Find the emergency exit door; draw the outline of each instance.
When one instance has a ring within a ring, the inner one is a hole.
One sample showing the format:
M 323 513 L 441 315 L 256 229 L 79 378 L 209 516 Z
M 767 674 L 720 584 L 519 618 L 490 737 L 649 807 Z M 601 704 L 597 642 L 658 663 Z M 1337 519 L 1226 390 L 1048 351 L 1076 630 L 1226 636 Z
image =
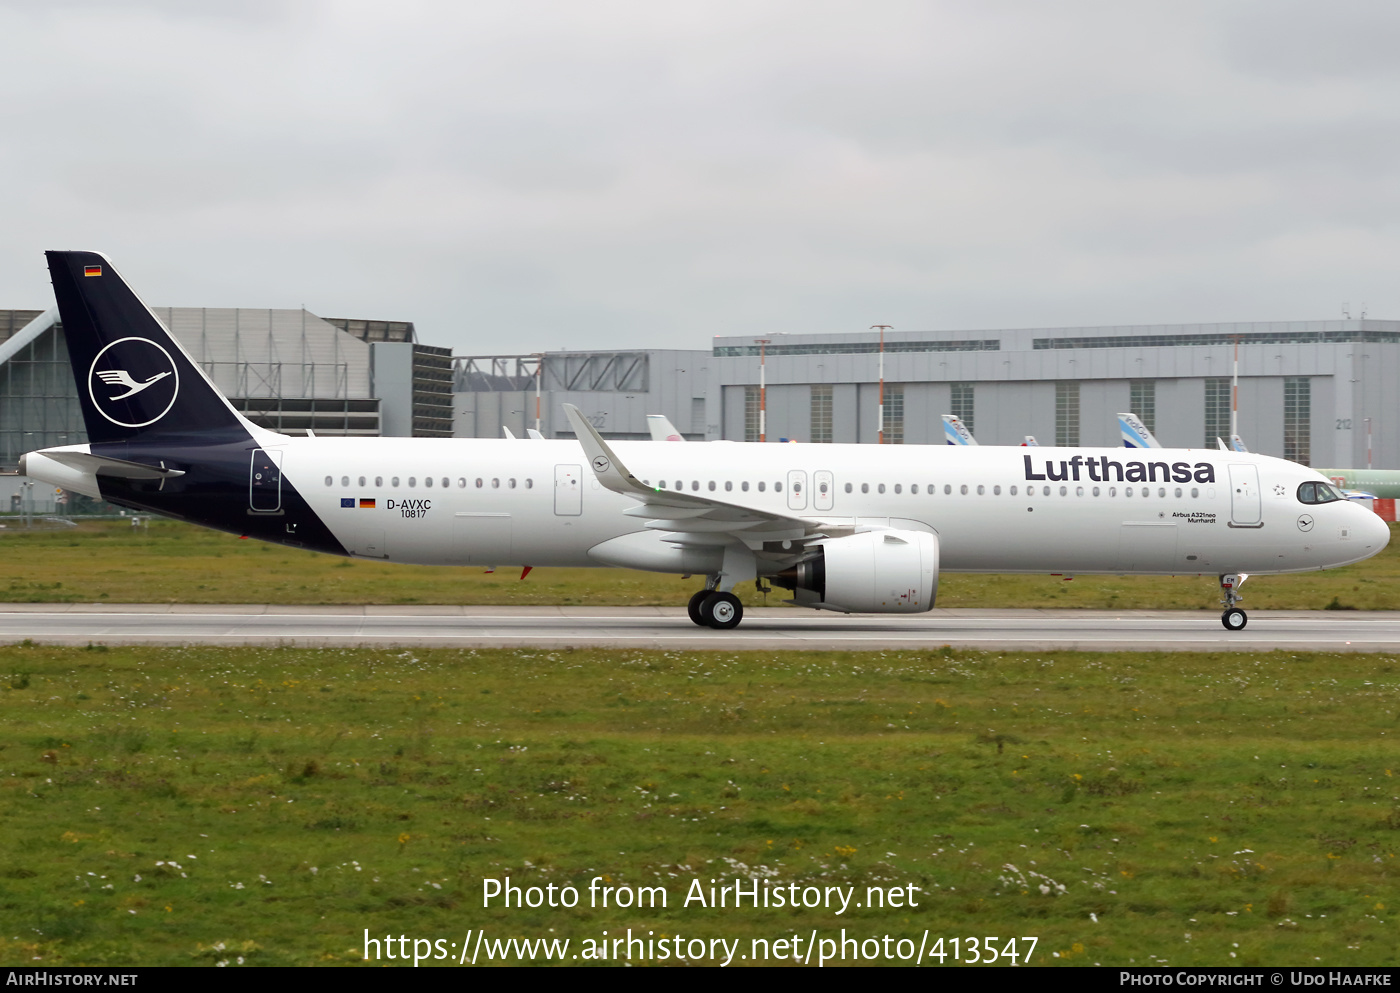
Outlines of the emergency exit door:
M 557 516 L 579 516 L 582 512 L 582 465 L 555 465 L 555 494 L 554 511 Z
M 800 511 L 806 509 L 808 496 L 806 492 L 807 473 L 801 470 L 790 470 L 787 474 L 788 496 L 788 506 L 790 510 Z

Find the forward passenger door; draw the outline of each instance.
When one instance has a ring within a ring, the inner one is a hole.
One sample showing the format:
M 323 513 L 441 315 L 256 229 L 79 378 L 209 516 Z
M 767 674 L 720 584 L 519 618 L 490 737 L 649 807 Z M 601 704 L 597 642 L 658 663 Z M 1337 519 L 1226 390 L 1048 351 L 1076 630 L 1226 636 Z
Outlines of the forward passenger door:
M 1228 468 L 1231 488 L 1231 515 L 1230 526 L 1255 528 L 1262 527 L 1262 514 L 1258 472 L 1257 466 L 1253 464 L 1230 464 Z

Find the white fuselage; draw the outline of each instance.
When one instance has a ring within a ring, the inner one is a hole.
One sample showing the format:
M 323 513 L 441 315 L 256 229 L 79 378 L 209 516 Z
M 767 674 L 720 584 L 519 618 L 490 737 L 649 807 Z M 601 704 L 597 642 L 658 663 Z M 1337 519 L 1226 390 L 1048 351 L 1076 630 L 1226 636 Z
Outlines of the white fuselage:
M 1326 568 L 1368 558 L 1386 546 L 1390 530 L 1376 515 L 1347 501 L 1305 506 L 1297 497 L 1300 482 L 1323 478 L 1306 466 L 1262 455 L 1219 451 L 916 446 L 613 442 L 617 457 L 650 486 L 690 493 L 744 507 L 844 527 L 886 527 L 936 532 L 944 571 L 1202 574 L 1286 572 Z M 604 541 L 646 529 L 646 522 L 623 513 L 639 501 L 601 487 L 575 441 L 280 438 L 264 447 L 282 453 L 282 473 L 353 554 L 411 563 L 553 566 L 598 566 L 588 550 Z

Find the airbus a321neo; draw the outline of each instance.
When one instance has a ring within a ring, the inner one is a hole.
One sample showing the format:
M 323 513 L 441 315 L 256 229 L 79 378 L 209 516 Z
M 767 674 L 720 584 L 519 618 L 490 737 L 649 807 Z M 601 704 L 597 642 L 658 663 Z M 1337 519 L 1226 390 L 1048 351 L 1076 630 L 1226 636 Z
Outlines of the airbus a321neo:
M 847 612 L 916 613 L 933 608 L 940 571 L 1217 575 L 1222 589 L 1226 629 L 1245 627 L 1238 586 L 1249 574 L 1316 571 L 1376 555 L 1388 543 L 1389 528 L 1374 514 L 1348 501 L 1317 471 L 1259 454 L 1208 450 L 1025 447 L 608 443 L 572 405 L 564 407 L 577 438 L 518 444 L 506 440 L 290 437 L 256 426 L 236 412 L 101 253 L 52 251 L 47 257 L 90 442 L 28 453 L 21 472 L 38 480 L 122 505 L 280 544 L 369 559 L 437 565 L 612 566 L 707 577 L 688 607 L 696 624 L 732 629 L 743 617 L 735 586 L 750 581 L 785 588 L 796 605 Z

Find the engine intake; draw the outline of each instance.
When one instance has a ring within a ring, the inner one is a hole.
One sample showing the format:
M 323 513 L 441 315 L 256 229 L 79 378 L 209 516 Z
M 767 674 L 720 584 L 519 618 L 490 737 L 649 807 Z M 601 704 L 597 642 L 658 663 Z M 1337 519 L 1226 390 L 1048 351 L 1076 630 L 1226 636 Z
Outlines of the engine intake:
M 794 592 L 794 602 L 803 606 L 851 612 L 886 613 L 911 613 L 927 611 L 935 605 L 939 567 L 939 547 L 936 535 L 912 530 L 880 530 L 820 541 L 806 558 L 771 578 L 774 584 Z

